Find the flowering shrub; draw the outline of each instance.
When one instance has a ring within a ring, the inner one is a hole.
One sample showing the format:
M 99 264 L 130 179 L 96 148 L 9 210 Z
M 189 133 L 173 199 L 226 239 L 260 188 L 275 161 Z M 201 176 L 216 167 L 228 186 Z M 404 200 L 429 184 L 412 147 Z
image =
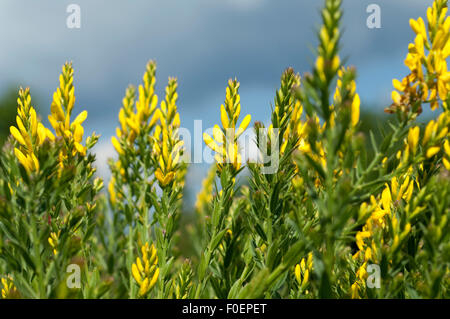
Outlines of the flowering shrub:
M 264 160 L 255 163 L 243 162 L 239 137 L 248 129 L 251 119 L 241 107 L 238 80 L 228 80 L 224 104 L 220 106 L 220 123 L 202 137 L 214 154 L 215 161 L 203 183 L 195 207 L 194 221 L 186 226 L 180 222 L 187 165 L 177 106 L 177 78 L 169 78 L 164 99 L 159 102 L 155 92 L 156 64 L 149 61 L 141 85 L 126 89 L 119 115 L 119 125 L 111 142 L 118 155 L 109 161 L 111 176 L 106 193 L 100 193 L 104 182 L 95 176 L 93 148 L 99 137 L 94 134 L 85 138 L 83 125 L 88 113 L 83 111 L 73 118 L 72 113 L 76 109 L 72 64 L 65 64 L 51 105 L 50 128 L 46 128 L 33 107 L 29 88 L 19 90 L 16 124 L 10 128 L 11 135 L 0 156 L 0 282 L 1 298 L 418 298 L 449 298 L 450 236 L 448 232 L 450 212 L 450 75 L 446 62 L 450 54 L 450 19 L 447 15 L 447 0 L 435 0 L 424 19 L 411 20 L 410 25 L 416 35 L 404 62 L 411 72 L 402 79 L 393 81 L 392 103 L 385 111 L 392 114 L 390 125 L 379 142 L 371 132 L 367 137 L 360 132 L 360 100 L 356 85 L 356 69 L 344 65 L 339 57 L 341 9 L 341 0 L 325 0 L 316 61 L 311 72 L 301 77 L 290 68 L 282 74 L 280 87 L 276 92 L 269 126 L 255 121 L 255 142 Z M 418 120 L 423 108 L 434 110 L 435 118 L 422 125 Z M 244 168 L 249 172 L 244 184 L 237 181 Z M 187 257 L 181 247 L 189 243 L 193 252 Z M 370 139 L 372 150 L 367 149 L 365 139 Z

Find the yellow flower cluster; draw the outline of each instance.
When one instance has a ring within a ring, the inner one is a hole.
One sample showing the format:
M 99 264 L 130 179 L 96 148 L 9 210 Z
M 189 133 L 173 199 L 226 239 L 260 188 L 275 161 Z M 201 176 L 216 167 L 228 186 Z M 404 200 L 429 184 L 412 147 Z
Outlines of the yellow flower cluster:
M 387 227 L 387 222 L 386 218 L 389 218 L 393 228 L 394 237 L 393 242 L 390 248 L 393 252 L 397 248 L 400 242 L 407 236 L 411 229 L 411 225 L 407 223 L 402 230 L 399 221 L 392 207 L 397 205 L 402 200 L 408 203 L 411 199 L 414 187 L 414 180 L 410 178 L 411 170 L 404 175 L 401 184 L 396 177 L 392 178 L 390 186 L 386 184 L 386 186 L 382 192 L 381 198 L 377 201 L 373 195 L 370 198 L 370 204 L 364 203 L 361 205 L 360 212 L 362 215 L 371 214 L 362 229 L 356 233 L 356 242 L 358 250 L 352 258 L 356 260 L 359 259 L 363 262 L 356 274 L 357 279 L 351 288 L 351 292 L 352 298 L 359 298 L 359 288 L 365 286 L 365 281 L 367 277 L 367 265 L 369 261 L 376 263 L 380 261 L 379 251 L 377 248 L 377 244 L 374 240 L 375 233 Z
M 52 232 L 50 234 L 50 238 L 49 236 L 48 241 L 53 250 L 53 254 L 56 256 L 58 254 L 57 245 L 58 247 L 58 242 L 60 231 L 58 233 Z
M 81 144 L 83 139 L 84 129 L 82 125 L 87 117 L 87 111 L 83 111 L 77 116 L 73 122 L 69 121 L 71 116 L 75 102 L 73 79 L 73 69 L 71 63 L 65 63 L 62 69 L 62 73 L 59 79 L 60 85 L 54 93 L 51 108 L 51 115 L 48 116 L 49 121 L 54 129 L 56 136 L 61 137 L 66 141 L 67 149 L 64 153 L 60 154 L 61 162 L 66 158 L 68 154 L 75 156 L 77 153 L 85 157 L 87 148 Z
M 166 88 L 166 100 L 161 102 L 161 107 L 157 111 L 159 114 L 160 125 L 156 125 L 154 135 L 155 142 L 153 146 L 153 151 L 157 159 L 158 167 L 155 173 L 155 176 L 159 182 L 159 185 L 163 188 L 171 184 L 173 180 L 178 180 L 182 175 L 183 170 L 179 168 L 180 158 L 183 152 L 183 148 L 184 142 L 180 140 L 178 130 L 180 126 L 180 117 L 177 111 L 176 102 L 178 98 L 177 89 L 177 82 L 176 78 L 169 78 L 168 86 Z
M 19 161 L 25 168 L 29 172 L 35 172 L 39 170 L 39 162 L 36 153 L 38 146 L 42 145 L 46 138 L 53 140 L 55 139 L 54 135 L 38 120 L 36 112 L 31 103 L 31 96 L 28 88 L 24 90 L 22 87 L 19 91 L 18 106 L 18 114 L 16 118 L 17 127 L 13 126 L 10 127 L 10 131 L 15 140 L 21 145 L 19 147 L 14 149 L 15 155 Z
M 318 133 L 322 133 L 325 129 L 326 123 L 322 125 L 320 124 L 320 120 L 318 116 L 314 115 L 312 118 L 308 118 L 306 122 L 299 124 L 297 131 L 300 138 L 298 146 L 298 150 L 309 155 L 316 162 L 321 164 L 323 168 L 326 168 L 326 158 L 324 150 L 322 141 L 316 141 L 315 146 L 316 152 L 312 152 L 312 146 L 308 140 L 308 136 L 310 132 L 314 130 Z
M 439 0 L 434 2 L 432 7 L 429 7 L 427 12 L 428 26 L 428 30 L 422 18 L 409 20 L 411 27 L 416 34 L 414 43 L 409 45 L 409 51 L 405 60 L 405 64 L 412 72 L 401 81 L 394 79 L 392 84 L 396 90 L 392 92 L 392 98 L 394 103 L 386 112 L 394 112 L 397 108 L 404 112 L 408 110 L 416 101 L 420 101 L 424 103 L 430 103 L 431 109 L 436 110 L 439 106 L 438 97 L 443 101 L 447 100 L 450 87 L 450 73 L 447 68 L 447 64 L 446 60 L 450 55 L 450 17 L 446 17 L 447 11 L 447 0 Z M 420 114 L 421 108 L 419 104 L 417 111 Z
M 37 119 L 36 111 L 31 105 L 31 96 L 28 88 L 24 90 L 20 88 L 18 102 L 18 114 L 16 118 L 17 127 L 11 126 L 10 131 L 15 140 L 20 144 L 20 147 L 14 149 L 15 154 L 20 163 L 25 167 L 28 172 L 34 172 L 39 171 L 40 166 L 37 156 L 38 147 L 42 145 L 45 140 L 55 141 L 55 137 L 61 137 L 65 142 L 66 148 L 60 154 L 60 167 L 63 168 L 63 162 L 69 153 L 72 157 L 78 153 L 83 156 L 86 155 L 87 148 L 81 144 L 84 133 L 84 129 L 82 123 L 87 119 L 87 111 L 81 112 L 72 123 L 70 118 L 74 105 L 75 101 L 73 81 L 73 69 L 71 63 L 66 63 L 62 69 L 62 73 L 59 78 L 60 84 L 53 96 L 53 100 L 51 106 L 51 115 L 48 116 L 49 121 L 55 131 L 55 135 Z
M 428 123 L 425 129 L 423 138 L 421 141 L 422 145 L 426 148 L 426 157 L 430 158 L 438 153 L 441 149 L 442 140 L 445 139 L 443 146 L 447 159 L 444 154 L 443 163 L 447 170 L 450 170 L 450 163 L 448 160 L 450 152 L 449 151 L 449 140 L 448 140 L 450 125 L 450 111 L 444 111 L 438 118 L 436 121 L 432 120 Z
M 313 256 L 311 252 L 307 255 L 307 259 L 305 262 L 305 258 L 302 258 L 301 262 L 295 266 L 294 272 L 295 276 L 296 279 L 302 290 L 306 289 L 309 282 L 309 280 L 310 274 L 313 269 Z
M 450 111 L 445 111 L 438 117 L 437 121 L 431 119 L 425 128 L 422 139 L 420 139 L 420 126 L 415 126 L 410 128 L 405 142 L 406 146 L 403 152 L 399 151 L 396 158 L 401 159 L 400 165 L 408 165 L 408 159 L 416 154 L 418 149 L 419 145 L 423 148 L 426 158 L 430 158 L 436 155 L 443 147 L 444 151 L 443 165 L 448 169 L 450 168 L 448 159 L 448 155 L 445 155 L 447 150 L 446 145 L 448 146 L 448 140 L 450 125 Z
M 141 247 L 142 259 L 139 257 L 137 257 L 136 262 L 132 264 L 132 268 L 131 269 L 133 277 L 140 287 L 139 292 L 139 296 L 145 296 L 156 283 L 159 275 L 158 258 L 156 249 L 153 244 L 150 247 L 148 242 Z
M 113 136 L 111 140 L 115 149 L 122 156 L 124 153 L 123 145 L 132 146 L 135 140 L 142 132 L 150 132 L 159 118 L 159 112 L 155 112 L 158 101 L 158 97 L 155 93 L 155 86 L 156 80 L 155 76 L 156 70 L 156 64 L 154 61 L 150 61 L 147 65 L 145 73 L 143 77 L 143 84 L 139 85 L 138 90 L 139 95 L 138 100 L 134 104 L 135 96 L 135 90 L 133 87 L 129 87 L 126 91 L 126 95 L 123 101 L 123 106 L 119 113 L 119 118 L 120 126 L 116 130 L 117 138 Z M 148 119 L 152 116 L 153 116 L 149 123 Z
M 351 126 L 354 127 L 358 124 L 360 115 L 360 104 L 361 104 L 359 95 L 356 91 L 356 83 L 353 79 L 348 85 L 349 87 L 347 88 L 350 102 L 351 100 L 351 107 L 350 111 L 351 115 Z M 343 88 L 343 80 L 344 72 L 350 72 L 350 68 L 342 67 L 338 72 L 338 77 L 336 90 L 334 96 L 334 104 L 337 105 L 343 103 L 342 99 L 341 92 Z M 333 128 L 336 115 L 334 111 L 330 118 L 330 124 Z M 334 106 L 331 108 L 334 109 Z
M 235 172 L 240 169 L 242 160 L 239 151 L 238 138 L 247 128 L 251 120 L 251 115 L 246 115 L 239 126 L 236 126 L 240 115 L 241 109 L 239 90 L 239 81 L 230 79 L 226 91 L 226 96 L 225 103 L 221 105 L 221 117 L 222 129 L 217 125 L 214 126 L 213 131 L 213 139 L 209 134 L 205 133 L 203 134 L 203 138 L 207 146 L 216 152 L 215 158 L 219 171 L 221 171 L 224 163 L 230 163 Z
M 201 213 L 209 203 L 211 203 L 213 196 L 213 190 L 214 182 L 216 175 L 216 167 L 214 164 L 209 170 L 208 174 L 202 182 L 202 187 L 200 192 L 198 193 L 195 205 L 195 208 L 197 212 Z
M 13 299 L 19 297 L 19 294 L 13 282 L 13 279 L 9 276 L 7 277 L 1 278 L 1 286 L 2 284 L 1 295 L 2 299 Z

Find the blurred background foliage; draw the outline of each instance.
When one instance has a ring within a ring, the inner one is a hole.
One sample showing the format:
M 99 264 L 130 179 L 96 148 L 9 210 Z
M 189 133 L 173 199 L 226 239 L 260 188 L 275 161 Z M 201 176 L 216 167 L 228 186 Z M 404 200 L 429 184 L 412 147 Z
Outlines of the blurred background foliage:
M 10 133 L 9 130 L 10 126 L 14 124 L 16 115 L 17 101 L 16 103 L 17 97 L 17 91 L 12 86 L 0 96 L 0 147 L 3 145 Z

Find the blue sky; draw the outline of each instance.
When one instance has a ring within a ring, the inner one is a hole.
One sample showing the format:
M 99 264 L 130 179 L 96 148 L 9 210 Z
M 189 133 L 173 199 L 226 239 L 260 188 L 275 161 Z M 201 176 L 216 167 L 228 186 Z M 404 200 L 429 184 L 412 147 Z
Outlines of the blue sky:
M 58 84 L 58 77 L 62 64 L 67 60 L 73 61 L 75 70 L 76 107 L 79 111 L 86 109 L 90 113 L 86 122 L 86 133 L 93 130 L 103 135 L 97 148 L 100 169 L 104 175 L 104 164 L 107 157 L 113 154 L 109 141 L 117 123 L 117 114 L 127 84 L 139 84 L 147 61 L 154 58 L 158 63 L 157 80 L 157 91 L 161 97 L 168 76 L 176 76 L 179 80 L 179 110 L 183 127 L 192 128 L 194 119 L 203 119 L 203 127 L 209 127 L 219 121 L 219 107 L 224 98 L 227 81 L 230 77 L 237 77 L 241 84 L 242 113 L 251 113 L 254 120 L 265 121 L 269 119 L 270 106 L 282 71 L 291 65 L 299 73 L 308 71 L 313 60 L 312 48 L 316 46 L 315 32 L 319 24 L 319 9 L 324 1 L 314 0 L 131 0 L 126 1 L 108 0 L 27 0 L 1 0 L 0 5 L 0 93 L 12 85 L 30 86 L 32 94 L 41 103 L 37 106 L 43 114 L 48 114 L 52 94 Z M 403 63 L 408 43 L 414 38 L 408 22 L 410 18 L 423 17 L 432 0 L 343 0 L 344 6 L 342 56 L 349 58 L 348 64 L 356 66 L 358 71 L 357 85 L 363 105 L 373 107 L 380 112 L 389 103 L 392 78 L 405 76 L 407 70 Z M 66 24 L 66 7 L 73 2 L 81 7 L 81 29 L 67 29 Z M 381 29 L 369 29 L 366 25 L 368 4 L 378 4 L 381 9 Z M 191 178 L 198 184 L 204 170 L 193 167 Z

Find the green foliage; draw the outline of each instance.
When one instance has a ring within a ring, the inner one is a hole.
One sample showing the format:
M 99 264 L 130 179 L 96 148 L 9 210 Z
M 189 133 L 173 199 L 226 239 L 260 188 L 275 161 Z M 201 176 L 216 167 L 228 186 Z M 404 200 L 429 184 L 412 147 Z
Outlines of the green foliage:
M 283 72 L 274 100 L 270 124 L 255 122 L 255 141 L 264 161 L 244 164 L 239 151 L 239 137 L 250 125 L 251 115 L 241 116 L 240 82 L 230 78 L 220 110 L 221 125 L 215 125 L 212 136 L 203 134 L 204 143 L 215 153 L 215 161 L 202 185 L 192 217 L 181 216 L 187 164 L 182 160 L 185 153 L 179 130 L 177 80 L 170 77 L 161 103 L 155 93 L 156 63 L 150 60 L 137 91 L 132 85 L 126 90 L 119 116 L 119 127 L 111 141 L 118 155 L 109 162 L 112 175 L 108 188 L 108 197 L 99 194 L 104 182 L 95 177 L 94 156 L 91 151 L 99 137 L 94 134 L 83 140 L 86 110 L 71 120 L 75 102 L 72 65 L 65 64 L 52 103 L 49 119 L 53 131 L 45 127 L 36 116 L 29 89 L 19 91 L 16 123 L 9 128 L 11 136 L 0 157 L 0 269 L 2 298 L 369 298 L 449 298 L 450 266 L 450 141 L 450 78 L 445 59 L 450 55 L 450 22 L 445 1 L 436 0 L 427 13 L 428 27 L 421 18 L 410 22 L 416 36 L 405 61 L 411 72 L 402 81 L 394 80 L 393 104 L 386 109 L 390 120 L 378 129 L 371 127 L 373 117 L 360 116 L 360 100 L 356 86 L 356 69 L 342 65 L 339 55 L 341 11 L 341 0 L 325 0 L 316 61 L 311 72 L 301 77 L 290 68 Z M 424 124 L 417 120 L 424 106 L 440 110 L 439 115 Z M 74 268 L 80 270 L 80 287 L 73 286 Z M 250 172 L 242 184 L 239 180 L 245 167 Z M 183 247 L 192 247 L 188 257 Z

